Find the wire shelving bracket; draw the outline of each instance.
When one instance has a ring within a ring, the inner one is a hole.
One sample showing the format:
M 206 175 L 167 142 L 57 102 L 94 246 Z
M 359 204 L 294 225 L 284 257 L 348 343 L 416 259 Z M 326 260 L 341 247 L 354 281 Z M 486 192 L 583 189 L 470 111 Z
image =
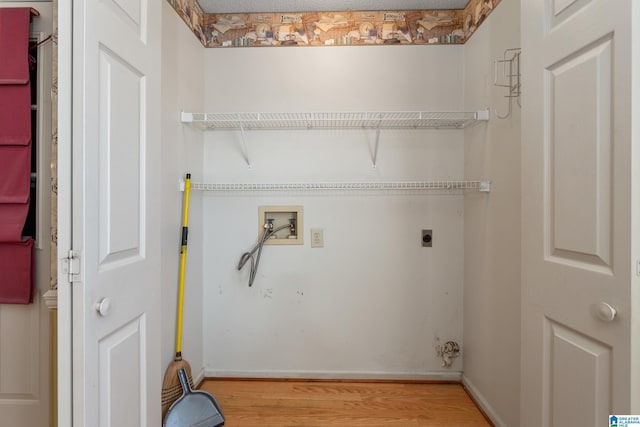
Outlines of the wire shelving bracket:
M 503 59 L 494 60 L 494 86 L 507 88 L 507 95 L 503 96 L 508 99 L 508 110 L 503 116 L 496 110 L 496 117 L 500 119 L 506 119 L 511 115 L 513 108 L 513 100 L 515 99 L 519 107 L 521 106 L 520 95 L 521 97 L 521 81 L 520 62 L 521 48 L 512 48 L 504 51 L 503 55 Z M 500 76 L 499 70 L 501 64 L 502 66 L 502 75 Z

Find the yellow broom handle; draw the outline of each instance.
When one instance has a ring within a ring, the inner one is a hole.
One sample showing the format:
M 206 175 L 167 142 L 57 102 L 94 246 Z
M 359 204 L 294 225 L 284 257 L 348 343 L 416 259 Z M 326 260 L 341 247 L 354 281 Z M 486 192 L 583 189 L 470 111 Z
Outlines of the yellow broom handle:
M 176 355 L 181 355 L 183 322 L 184 290 L 185 275 L 187 248 L 188 230 L 188 222 L 189 204 L 191 184 L 191 175 L 186 173 L 184 198 L 183 203 L 183 214 L 182 237 L 180 260 L 179 283 L 178 308 L 176 338 Z

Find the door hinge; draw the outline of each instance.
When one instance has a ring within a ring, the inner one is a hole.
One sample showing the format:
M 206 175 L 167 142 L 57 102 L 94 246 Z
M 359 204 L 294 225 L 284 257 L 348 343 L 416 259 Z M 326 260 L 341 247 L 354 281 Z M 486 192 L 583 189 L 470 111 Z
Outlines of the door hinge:
M 80 255 L 78 251 L 69 250 L 67 257 L 61 259 L 61 270 L 63 274 L 67 274 L 69 283 L 74 283 L 80 281 Z

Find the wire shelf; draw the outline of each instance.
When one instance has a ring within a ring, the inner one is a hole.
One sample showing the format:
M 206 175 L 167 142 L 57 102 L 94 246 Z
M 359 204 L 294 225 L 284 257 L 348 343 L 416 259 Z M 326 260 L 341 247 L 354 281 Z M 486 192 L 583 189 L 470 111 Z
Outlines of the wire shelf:
M 485 121 L 489 119 L 488 110 L 473 112 L 338 112 L 282 113 L 182 113 L 182 122 L 194 124 L 205 130 L 254 130 L 323 129 L 461 129 L 477 121 Z
M 201 183 L 191 182 L 191 188 L 195 190 L 219 192 L 250 192 L 279 191 L 292 192 L 370 191 L 389 191 L 418 192 L 434 190 L 472 190 L 482 192 L 490 192 L 490 181 L 412 181 L 410 182 L 332 182 L 300 183 Z M 180 187 L 183 188 L 183 180 Z

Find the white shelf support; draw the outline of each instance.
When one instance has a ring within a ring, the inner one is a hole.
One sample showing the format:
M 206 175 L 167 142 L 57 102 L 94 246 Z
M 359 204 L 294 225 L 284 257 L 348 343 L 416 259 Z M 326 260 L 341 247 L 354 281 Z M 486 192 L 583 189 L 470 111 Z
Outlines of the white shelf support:
M 486 110 L 480 110 L 475 113 L 476 115 L 475 119 L 478 121 L 489 121 L 490 117 L 490 110 L 488 109 L 484 109 Z
M 181 122 L 184 123 L 193 123 L 194 121 L 194 114 L 192 113 L 181 111 Z
M 246 140 L 244 127 L 241 123 L 240 127 L 241 135 L 242 140 L 243 152 L 248 168 L 248 169 L 252 169 L 252 167 L 248 149 L 246 142 Z
M 376 129 L 376 136 L 374 150 L 372 158 L 372 166 L 375 170 L 377 167 L 377 159 L 379 144 L 380 136 L 381 132 L 380 125 L 382 117 L 379 117 L 380 121 L 379 119 L 378 125 Z

